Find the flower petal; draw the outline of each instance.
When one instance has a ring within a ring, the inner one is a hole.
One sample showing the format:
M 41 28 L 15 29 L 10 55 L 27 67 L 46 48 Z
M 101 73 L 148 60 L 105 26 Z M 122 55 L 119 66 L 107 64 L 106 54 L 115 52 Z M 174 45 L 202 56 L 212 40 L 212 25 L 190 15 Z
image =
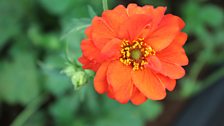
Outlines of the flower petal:
M 156 75 L 164 86 L 170 91 L 173 91 L 176 85 L 176 80 L 174 79 L 170 79 L 170 78 L 160 74 L 156 74 Z
M 159 23 L 160 23 L 161 20 L 164 16 L 165 10 L 166 12 L 166 7 L 161 7 L 153 8 L 152 6 L 146 5 L 142 8 L 146 11 L 147 14 L 152 15 L 153 18 L 151 26 L 151 30 L 155 30 L 155 28 L 157 28 Z
M 163 61 L 161 58 L 160 60 L 162 65 L 162 69 L 161 69 L 160 73 L 171 78 L 172 79 L 178 79 L 182 78 L 185 74 L 185 70 L 180 66 L 169 62 Z
M 183 46 L 184 45 L 186 41 L 188 36 L 187 35 L 186 33 L 182 32 L 180 32 L 175 38 L 173 42 L 171 43 L 176 44 L 180 46 Z
M 141 7 L 140 7 L 136 4 L 129 4 L 127 7 L 127 12 L 128 16 L 131 16 L 137 14 L 146 14 L 147 12 Z
M 113 89 L 111 85 L 108 85 L 108 91 L 107 96 L 112 99 L 115 99 L 114 93 Z
M 121 25 L 128 17 L 126 10 L 126 9 L 123 5 L 119 5 L 112 10 L 107 10 L 103 12 L 102 17 L 111 27 L 112 28 L 116 31 L 118 30 Z
M 112 61 L 109 65 L 107 73 L 107 76 L 108 84 L 112 86 L 115 99 L 121 103 L 127 103 L 131 97 L 132 94 L 133 84 L 131 77 L 131 73 L 132 69 L 130 66 L 127 66 L 123 64 L 118 60 L 114 61 Z
M 185 52 L 183 48 L 182 49 L 183 42 L 184 44 L 187 38 L 186 34 L 184 33 L 180 33 L 168 47 L 159 52 L 157 52 L 157 55 L 159 58 L 160 59 L 167 62 L 183 66 L 187 65 L 188 63 L 189 62 Z
M 110 27 L 104 19 L 100 17 L 94 17 L 93 21 L 92 22 L 92 37 L 93 41 L 97 48 L 101 49 L 101 47 L 102 49 L 104 45 L 112 39 L 115 38 L 116 35 L 114 30 Z
M 90 60 L 84 56 L 82 56 L 77 60 L 82 64 L 83 64 L 82 68 L 85 69 L 90 69 L 96 72 L 98 69 L 100 65 L 99 63 L 95 63 L 97 62 L 93 60 L 93 61 Z
M 154 100 L 160 100 L 165 98 L 166 94 L 165 87 L 157 77 L 155 73 L 154 73 L 149 69 L 144 69 L 142 70 L 134 71 L 132 74 L 132 78 L 135 85 L 140 91 L 141 92 L 148 98 Z
M 136 105 L 139 105 L 145 102 L 147 99 L 134 85 L 133 92 L 133 94 L 131 100 L 132 103 Z
M 108 87 L 106 76 L 107 71 L 109 63 L 110 62 L 104 62 L 99 68 L 96 73 L 94 80 L 94 87 L 96 91 L 100 94 L 102 94 L 106 92 Z
M 97 47 L 96 49 L 96 47 L 90 39 L 84 39 L 83 41 L 82 39 L 81 45 L 81 49 L 83 53 L 84 56 L 90 60 L 92 60 L 96 58 L 98 55 L 99 57 L 100 51 Z
M 157 71 L 157 72 L 161 70 L 162 66 L 160 61 L 158 57 L 156 56 L 150 56 L 146 59 L 148 60 L 148 64 L 145 66 L 149 67 L 155 71 Z
M 137 14 L 139 15 L 134 15 L 128 18 L 128 21 L 123 23 L 121 28 L 119 32 L 119 38 L 121 38 L 125 39 L 130 40 L 130 41 L 135 40 L 140 37 L 142 30 L 144 30 L 145 26 L 146 28 L 147 26 L 152 20 L 152 19 L 149 15 L 141 14 Z
M 105 45 L 101 51 L 102 56 L 103 55 L 102 57 L 104 57 L 108 59 L 111 58 L 109 59 L 113 58 L 111 59 L 117 59 L 119 58 L 121 54 L 120 55 L 121 44 L 122 40 L 116 38 L 114 39 L 113 39 Z
M 163 17 L 157 29 L 148 36 L 147 37 L 145 40 L 151 47 L 157 51 L 159 51 L 165 48 L 173 41 L 176 36 L 180 31 L 182 28 L 184 24 L 184 22 L 176 16 L 168 14 Z
M 90 26 L 86 28 L 85 33 L 87 37 L 87 38 L 92 39 L 92 26 Z

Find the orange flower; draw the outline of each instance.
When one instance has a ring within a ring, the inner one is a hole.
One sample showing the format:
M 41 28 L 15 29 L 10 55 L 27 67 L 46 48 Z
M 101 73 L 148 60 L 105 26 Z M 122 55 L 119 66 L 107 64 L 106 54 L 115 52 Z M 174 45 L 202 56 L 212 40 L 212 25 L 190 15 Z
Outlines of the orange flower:
M 159 7 L 155 8 L 152 6 L 148 5 L 140 7 L 135 4 L 129 4 L 127 8 L 121 5 L 118 6 L 112 10 L 103 11 L 102 17 L 93 17 L 92 25 L 87 28 L 86 31 L 87 38 L 82 41 L 81 46 L 83 56 L 78 59 L 83 65 L 83 69 L 90 69 L 96 71 L 96 75 L 94 79 L 94 86 L 96 91 L 101 94 L 107 93 L 109 97 L 116 100 L 121 103 L 126 103 L 130 100 L 134 104 L 138 105 L 144 102 L 148 98 L 154 100 L 160 100 L 165 98 L 166 94 L 166 89 L 170 91 L 174 90 L 176 83 L 176 79 L 181 79 L 185 74 L 185 70 L 181 67 L 188 64 L 188 59 L 182 46 L 183 46 L 187 38 L 187 34 L 182 32 L 181 31 L 186 24 L 179 17 L 169 14 L 164 14 L 166 10 L 166 7 Z

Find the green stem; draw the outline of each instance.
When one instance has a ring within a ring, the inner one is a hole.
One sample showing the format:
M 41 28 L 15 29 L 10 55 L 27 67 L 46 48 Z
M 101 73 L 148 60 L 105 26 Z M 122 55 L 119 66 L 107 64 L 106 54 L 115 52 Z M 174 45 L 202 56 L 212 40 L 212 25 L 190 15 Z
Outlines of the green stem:
M 106 10 L 108 10 L 108 1 L 106 0 L 102 0 L 103 8 L 104 12 Z
M 22 111 L 16 118 L 12 123 L 10 126 L 23 126 L 26 121 L 35 113 L 45 100 L 46 96 L 47 95 L 42 94 L 44 95 L 41 95 L 36 98 L 30 103 L 29 103 L 25 109 L 25 110 Z
M 206 63 L 207 59 L 206 55 L 206 51 L 202 51 L 199 55 L 197 60 L 196 61 L 193 65 L 190 72 L 189 76 L 192 80 L 196 81 L 198 77 L 199 74 Z
M 220 79 L 224 77 L 224 67 L 221 68 L 216 71 L 203 81 L 202 80 L 203 88 L 202 90 L 208 87 L 213 84 Z
M 65 56 L 68 63 L 73 64 L 73 62 L 70 58 L 69 53 L 69 49 L 68 42 L 66 42 L 65 49 Z

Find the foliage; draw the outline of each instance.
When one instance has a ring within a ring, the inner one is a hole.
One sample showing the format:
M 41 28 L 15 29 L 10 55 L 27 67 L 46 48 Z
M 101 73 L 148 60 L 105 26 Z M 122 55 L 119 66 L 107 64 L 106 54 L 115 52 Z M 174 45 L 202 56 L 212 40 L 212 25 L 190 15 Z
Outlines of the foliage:
M 94 73 L 89 71 L 84 71 L 76 59 L 81 55 L 80 42 L 85 36 L 84 29 L 91 23 L 91 19 L 102 12 L 102 6 L 101 1 L 91 0 L 41 0 L 37 1 L 23 0 L 18 1 L 12 0 L 0 0 L 0 7 L 0 80 L 0 110 L 5 108 L 1 107 L 1 103 L 13 108 L 13 106 L 21 106 L 25 109 L 14 120 L 14 126 L 23 125 L 28 126 L 39 125 L 37 126 L 46 125 L 84 126 L 88 125 L 103 126 L 137 126 L 144 125 L 147 121 L 151 121 L 160 116 L 163 110 L 163 105 L 161 102 L 149 101 L 139 106 L 135 106 L 131 104 L 122 105 L 104 96 L 98 95 L 94 90 L 92 85 Z M 190 40 L 185 47 L 190 58 L 190 64 L 187 68 L 187 77 L 179 81 L 180 90 L 177 93 L 179 99 L 188 98 L 198 93 L 219 79 L 224 76 L 223 67 L 224 59 L 223 55 L 224 41 L 224 13 L 223 9 L 214 4 L 207 4 L 199 1 L 187 0 L 186 3 L 180 2 L 180 7 L 173 10 L 186 20 L 186 32 L 188 32 Z M 151 0 L 153 1 L 142 0 L 140 4 L 145 4 L 150 3 L 156 5 L 169 5 L 177 1 L 170 2 L 161 0 Z M 108 1 L 111 8 L 115 6 L 115 3 Z M 9 120 L 11 124 L 13 120 Z M 75 88 L 80 90 L 73 90 Z

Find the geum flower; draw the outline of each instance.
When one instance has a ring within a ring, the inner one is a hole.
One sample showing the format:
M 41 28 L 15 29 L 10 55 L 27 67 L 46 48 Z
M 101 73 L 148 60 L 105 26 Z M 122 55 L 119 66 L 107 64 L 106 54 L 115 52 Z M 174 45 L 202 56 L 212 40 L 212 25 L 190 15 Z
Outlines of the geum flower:
M 182 19 L 176 16 L 169 14 L 164 14 L 166 10 L 166 7 L 159 7 L 155 8 L 152 6 L 148 5 L 140 7 L 135 4 L 129 4 L 127 8 L 121 5 L 118 6 L 112 10 L 107 10 L 103 12 L 102 17 L 94 17 L 91 26 L 88 27 L 85 32 L 88 37 L 81 42 L 81 47 L 83 54 L 79 59 L 84 69 L 90 69 L 96 72 L 94 83 L 95 90 L 100 94 L 107 93 L 109 97 L 116 100 L 121 103 L 126 103 L 130 100 L 133 104 L 138 105 L 146 101 L 146 99 L 159 100 L 164 99 L 166 95 L 166 89 L 170 91 L 174 90 L 176 83 L 176 79 L 181 79 L 185 74 L 185 70 L 181 67 L 188 64 L 188 59 L 182 46 L 183 46 L 187 38 L 187 34 L 181 31 L 185 25 Z

